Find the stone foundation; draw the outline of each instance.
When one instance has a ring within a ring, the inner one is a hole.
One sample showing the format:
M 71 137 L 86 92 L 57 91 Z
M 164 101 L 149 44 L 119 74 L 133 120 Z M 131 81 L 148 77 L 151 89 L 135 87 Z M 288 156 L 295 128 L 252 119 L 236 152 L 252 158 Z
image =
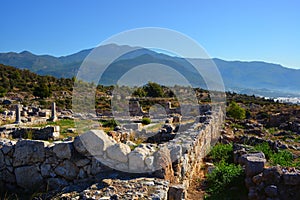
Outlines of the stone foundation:
M 82 135 L 75 138 L 74 141 L 49 143 L 44 141 L 25 140 L 13 141 L 5 139 L 1 140 L 0 145 L 0 184 L 5 190 L 27 192 L 59 190 L 65 187 L 76 184 L 96 181 L 117 173 L 118 174 L 125 173 L 133 175 L 137 172 L 143 172 L 144 175 L 163 179 L 171 183 L 171 187 L 183 196 L 193 175 L 197 173 L 203 158 L 210 149 L 211 145 L 216 141 L 219 135 L 219 129 L 223 121 L 223 112 L 220 110 L 208 113 L 205 119 L 189 128 L 182 132 L 178 132 L 175 138 L 165 143 L 159 144 L 142 144 L 133 150 L 127 145 L 122 143 L 118 143 L 108 136 L 102 131 L 98 130 L 90 131 Z M 172 184 L 177 185 L 173 187 Z

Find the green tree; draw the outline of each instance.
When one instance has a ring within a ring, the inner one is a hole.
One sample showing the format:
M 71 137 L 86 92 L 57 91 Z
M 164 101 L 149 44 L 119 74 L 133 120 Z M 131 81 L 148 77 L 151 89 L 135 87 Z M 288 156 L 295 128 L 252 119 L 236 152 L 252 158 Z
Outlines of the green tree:
M 7 91 L 8 90 L 0 86 L 0 97 L 4 97 L 6 95 Z
M 133 93 L 134 96 L 141 97 L 145 97 L 147 95 L 146 91 L 142 88 L 137 88 Z
M 227 116 L 232 117 L 232 118 L 242 120 L 240 119 L 245 119 L 246 115 L 246 113 L 245 109 L 241 107 L 235 102 L 231 102 L 227 109 Z
M 146 92 L 148 97 L 164 97 L 164 92 L 162 86 L 161 86 L 158 84 L 153 82 L 149 82 L 148 84 L 143 87 L 144 91 Z
M 45 84 L 41 84 L 41 85 L 34 88 L 33 95 L 38 97 L 42 99 L 46 98 L 51 96 L 51 91 L 49 87 Z

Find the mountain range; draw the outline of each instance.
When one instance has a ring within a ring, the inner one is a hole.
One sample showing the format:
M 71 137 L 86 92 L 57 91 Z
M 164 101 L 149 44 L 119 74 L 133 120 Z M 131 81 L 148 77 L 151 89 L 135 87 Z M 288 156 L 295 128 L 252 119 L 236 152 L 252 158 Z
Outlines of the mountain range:
M 235 61 L 227 61 L 215 58 L 213 60 L 218 68 L 223 79 L 226 90 L 242 93 L 259 95 L 272 97 L 283 96 L 299 96 L 300 92 L 300 70 L 288 68 L 277 64 L 255 61 L 251 62 Z M 93 49 L 87 49 L 71 55 L 58 57 L 47 55 L 36 55 L 26 51 L 19 53 L 14 52 L 4 53 L 0 53 L 0 63 L 23 69 L 27 69 L 41 75 L 51 75 L 59 78 L 63 77 L 68 78 L 76 76 L 77 72 L 83 61 Z M 102 84 L 110 84 L 120 78 L 124 72 L 129 70 L 138 64 L 153 63 L 159 63 L 171 66 L 181 74 L 183 74 L 190 79 L 193 85 L 203 85 L 203 80 L 200 80 L 195 71 L 191 70 L 184 58 L 175 57 L 160 53 L 147 49 L 140 49 L 131 52 L 114 62 L 111 69 L 106 72 L 108 78 L 104 79 Z M 134 48 L 127 46 L 120 46 L 113 44 L 109 44 L 96 49 L 101 53 L 103 59 L 108 58 L 112 52 L 121 51 L 129 51 Z M 208 60 L 200 59 L 191 59 L 204 65 Z M 167 73 L 158 74 L 158 76 L 169 78 Z M 119 70 L 112 70 L 117 66 Z

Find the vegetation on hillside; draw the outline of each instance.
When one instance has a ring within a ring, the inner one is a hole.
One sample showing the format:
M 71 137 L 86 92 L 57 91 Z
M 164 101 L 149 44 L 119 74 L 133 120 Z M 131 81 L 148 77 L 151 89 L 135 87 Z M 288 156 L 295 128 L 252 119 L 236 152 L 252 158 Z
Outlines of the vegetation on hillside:
M 233 147 L 232 143 L 228 144 L 218 144 L 213 147 L 207 157 L 211 161 L 212 161 L 215 167 L 211 172 L 207 173 L 205 182 L 204 182 L 207 194 L 206 193 L 205 199 L 213 200 L 224 199 L 239 199 L 239 196 L 245 196 L 247 192 L 244 184 L 244 173 L 242 167 L 233 163 Z

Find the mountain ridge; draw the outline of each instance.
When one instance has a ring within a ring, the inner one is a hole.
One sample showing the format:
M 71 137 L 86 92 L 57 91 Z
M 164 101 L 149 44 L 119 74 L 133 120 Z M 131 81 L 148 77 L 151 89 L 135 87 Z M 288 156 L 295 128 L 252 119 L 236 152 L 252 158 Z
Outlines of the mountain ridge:
M 270 63 L 262 61 L 240 61 L 236 60 L 232 61 L 228 61 L 217 58 L 212 59 L 218 68 L 222 76 L 226 90 L 234 91 L 238 92 L 248 90 L 260 90 L 261 93 L 264 89 L 281 93 L 291 93 L 300 94 L 300 70 L 285 67 L 279 64 Z M 49 55 L 36 55 L 28 51 L 23 51 L 19 53 L 12 52 L 4 53 L 0 53 L 0 63 L 23 69 L 27 69 L 41 75 L 51 75 L 60 78 L 69 78 L 77 75 L 76 73 L 84 59 L 94 49 L 86 49 L 69 55 L 56 57 Z M 193 81 L 197 82 L 195 73 L 191 71 L 185 66 L 183 58 L 173 57 L 162 53 L 158 53 L 148 49 L 140 49 L 127 55 L 126 59 L 117 65 L 126 67 L 125 64 L 131 64 L 138 61 L 143 62 L 141 55 L 148 55 L 152 57 L 153 62 L 163 63 L 167 65 L 176 65 L 180 73 L 190 76 Z M 119 51 L 126 50 L 130 51 L 132 47 L 128 46 L 119 46 L 115 44 L 110 44 L 100 47 L 101 55 L 109 57 L 111 51 Z M 205 65 L 205 60 L 197 59 L 192 59 Z M 118 77 L 119 73 L 115 76 Z M 144 56 L 146 60 L 148 58 Z

